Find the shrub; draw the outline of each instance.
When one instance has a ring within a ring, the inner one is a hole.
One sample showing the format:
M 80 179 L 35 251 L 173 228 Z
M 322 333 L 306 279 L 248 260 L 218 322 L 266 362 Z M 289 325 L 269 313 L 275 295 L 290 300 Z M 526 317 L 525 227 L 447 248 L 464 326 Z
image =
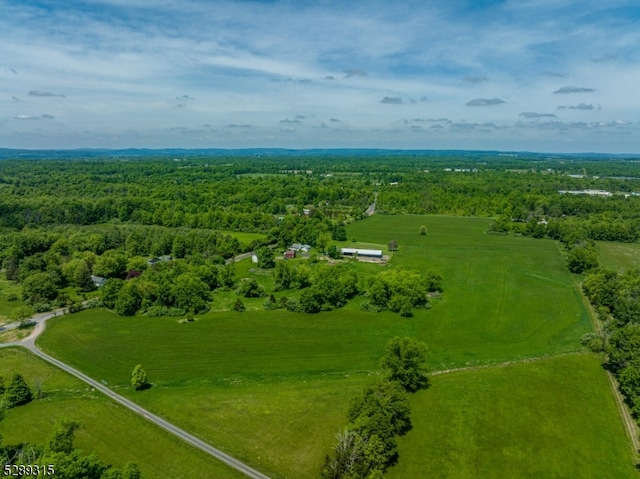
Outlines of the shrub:
M 233 306 L 233 310 L 235 311 L 242 312 L 246 310 L 246 308 L 244 304 L 240 298 L 237 298 L 234 303 Z

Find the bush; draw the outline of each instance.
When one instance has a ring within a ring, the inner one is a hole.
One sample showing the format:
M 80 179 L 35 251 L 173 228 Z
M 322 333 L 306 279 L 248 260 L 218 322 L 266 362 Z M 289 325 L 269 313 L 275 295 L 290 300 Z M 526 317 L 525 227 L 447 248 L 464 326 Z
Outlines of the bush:
M 15 293 L 8 293 L 6 297 L 7 301 L 17 301 L 18 299 L 18 295 Z
M 273 310 L 278 309 L 281 307 L 273 294 L 272 294 L 264 301 L 263 306 L 265 310 Z
M 254 278 L 246 278 L 241 281 L 236 291 L 237 294 L 246 298 L 261 297 L 265 295 L 264 287 L 259 284 Z
M 246 310 L 246 308 L 244 304 L 240 298 L 237 298 L 234 303 L 233 306 L 233 310 L 235 311 L 242 312 Z
M 593 333 L 585 333 L 581 338 L 581 343 L 585 346 L 591 350 L 595 352 L 600 352 L 604 351 L 605 347 L 605 342 L 604 338 L 601 334 Z
M 382 311 L 382 308 L 374 304 L 369 301 L 365 301 L 360 305 L 360 310 L 370 312 L 377 312 L 375 313 Z
M 103 307 L 103 303 L 97 298 L 92 298 L 85 303 L 85 309 L 94 309 L 98 308 Z

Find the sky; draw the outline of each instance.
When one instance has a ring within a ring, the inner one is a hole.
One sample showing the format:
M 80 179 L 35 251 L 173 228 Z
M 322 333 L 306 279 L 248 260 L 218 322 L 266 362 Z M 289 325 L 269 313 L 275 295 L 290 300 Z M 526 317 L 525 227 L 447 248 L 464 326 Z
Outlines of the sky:
M 0 0 L 0 147 L 37 149 L 112 148 L 343 148 L 464 149 L 516 151 L 640 153 L 640 3 L 635 0 L 457 0 L 387 1 L 289 0 L 277 1 L 151 0 Z

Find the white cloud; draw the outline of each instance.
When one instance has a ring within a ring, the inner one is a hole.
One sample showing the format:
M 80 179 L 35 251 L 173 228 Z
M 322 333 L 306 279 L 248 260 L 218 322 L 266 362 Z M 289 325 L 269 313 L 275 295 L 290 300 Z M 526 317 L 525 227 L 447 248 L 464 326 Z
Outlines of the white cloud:
M 53 3 L 45 9 L 17 0 L 7 0 L 0 22 L 0 58 L 4 58 L 0 86 L 0 109 L 8 119 L 48 119 L 38 111 L 45 102 L 51 122 L 11 122 L 20 134 L 46 135 L 34 128 L 59 128 L 47 141 L 92 146 L 90 140 L 142 142 L 145 138 L 160 146 L 173 125 L 188 125 L 189 141 L 205 142 L 246 139 L 290 138 L 294 135 L 278 135 L 287 122 L 300 121 L 299 112 L 314 120 L 301 124 L 294 138 L 307 146 L 323 142 L 360 145 L 368 140 L 382 144 L 415 140 L 419 135 L 403 138 L 404 133 L 388 130 L 389 112 L 411 110 L 410 116 L 448 119 L 440 136 L 444 142 L 452 129 L 458 132 L 450 147 L 458 144 L 465 129 L 471 135 L 493 123 L 493 149 L 513 142 L 504 133 L 509 126 L 541 135 L 548 130 L 525 126 L 518 119 L 546 123 L 549 132 L 578 131 L 581 119 L 588 118 L 595 129 L 637 128 L 636 124 L 605 128 L 614 117 L 624 122 L 638 119 L 640 97 L 635 92 L 639 76 L 640 31 L 607 3 L 570 0 L 530 0 L 501 2 L 471 11 L 461 2 L 350 2 L 259 2 L 178 0 L 96 0 L 77 10 L 72 2 Z M 322 126 L 339 126 L 328 118 L 342 119 L 340 134 Z M 198 137 L 204 123 L 219 131 Z M 20 137 L 4 131 L 0 138 L 17 143 Z M 563 94 L 580 99 L 586 102 L 559 102 Z M 540 136 L 533 144 L 539 149 L 549 137 Z M 558 112 L 559 122 L 544 122 L 552 117 L 551 111 Z M 616 6 L 630 5 L 630 1 L 612 0 Z M 258 130 L 261 134 L 247 135 L 247 130 Z M 175 141 L 186 136 L 175 131 Z M 572 14 L 578 4 L 582 15 Z

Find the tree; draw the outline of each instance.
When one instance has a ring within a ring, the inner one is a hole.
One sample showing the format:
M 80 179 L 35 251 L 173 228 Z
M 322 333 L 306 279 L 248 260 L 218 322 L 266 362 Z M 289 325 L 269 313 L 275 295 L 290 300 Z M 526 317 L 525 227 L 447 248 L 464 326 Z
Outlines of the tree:
M 327 254 L 330 258 L 335 259 L 339 259 L 343 256 L 339 247 L 335 245 L 330 245 L 327 250 Z
M 398 247 L 398 244 L 396 240 L 392 240 L 388 243 L 388 247 L 389 251 L 397 251 Z
M 125 465 L 123 472 L 123 479 L 142 479 L 143 477 L 141 472 L 139 468 L 136 463 L 130 462 Z
M 20 306 L 13 309 L 9 314 L 9 318 L 13 320 L 22 322 L 31 317 L 35 313 L 32 307 L 24 305 L 25 306 Z
M 198 277 L 192 273 L 183 273 L 176 278 L 172 289 L 173 295 L 175 299 L 175 306 L 186 311 L 192 311 L 195 313 L 200 313 L 208 310 L 207 304 L 210 299 L 210 294 L 209 287 Z
M 132 387 L 136 390 L 140 390 L 148 388 L 149 384 L 147 375 L 141 364 L 137 364 L 134 368 L 132 372 L 131 379 L 131 383 Z
M 426 346 L 425 344 L 414 339 L 406 337 L 395 337 L 386 344 L 385 352 L 381 360 L 381 367 L 387 370 L 389 378 L 393 381 L 397 381 L 405 390 L 412 392 L 428 387 L 428 380 L 427 371 L 425 366 Z
M 327 232 L 321 232 L 316 240 L 315 245 L 320 251 L 325 251 L 328 244 L 331 240 L 331 233 Z
M 579 246 L 573 248 L 569 253 L 567 257 L 568 268 L 573 273 L 581 273 L 590 269 L 596 268 L 598 265 L 598 256 L 595 250 L 596 249 Z
M 42 272 L 33 274 L 25 279 L 22 285 L 23 289 L 23 299 L 28 299 L 33 303 L 45 300 L 53 300 L 57 295 L 57 286 L 54 279 L 50 273 Z
M 133 281 L 125 282 L 124 286 L 119 290 L 117 298 L 114 305 L 114 309 L 116 313 L 122 316 L 133 316 L 140 309 L 142 298 L 137 283 Z
M 10 382 L 6 389 L 4 397 L 6 407 L 10 408 L 26 404 L 32 400 L 33 396 L 31 391 L 24 379 L 20 374 L 14 373 Z
M 256 255 L 258 258 L 258 267 L 265 269 L 270 269 L 275 267 L 275 254 L 274 250 L 268 247 L 261 247 L 256 250 Z
M 82 290 L 80 291 L 86 292 L 94 290 L 96 287 L 91 277 L 91 272 L 88 266 L 84 260 L 82 262 L 76 270 L 74 276 L 74 283 Z
M 67 418 L 63 418 L 56 423 L 52 432 L 48 438 L 46 448 L 49 452 L 70 454 L 74 448 L 73 444 L 75 431 L 80 427 L 80 423 L 71 420 Z
M 259 284 L 255 278 L 243 278 L 240 282 L 237 291 L 236 289 L 236 293 L 246 298 L 259 297 L 264 296 L 265 292 L 264 287 Z
M 410 317 L 413 315 L 412 310 L 412 305 L 411 301 L 407 296 L 401 295 L 393 295 L 388 302 L 388 306 L 389 310 L 395 312 L 399 313 L 403 317 Z
M 109 250 L 104 252 L 101 256 L 97 257 L 93 266 L 93 275 L 109 278 L 122 278 L 126 275 L 127 269 L 127 259 L 124 253 L 116 250 Z
M 336 241 L 346 241 L 347 239 L 347 233 L 345 227 L 341 225 L 338 225 L 333 229 L 332 234 L 332 239 Z
M 419 227 L 419 234 L 422 235 L 426 235 L 427 233 L 427 227 L 423 225 Z
M 106 281 L 106 282 L 99 291 L 101 300 L 107 308 L 113 309 L 114 308 L 119 295 L 120 291 L 124 286 L 124 281 L 120 279 L 116 278 L 112 278 Z

